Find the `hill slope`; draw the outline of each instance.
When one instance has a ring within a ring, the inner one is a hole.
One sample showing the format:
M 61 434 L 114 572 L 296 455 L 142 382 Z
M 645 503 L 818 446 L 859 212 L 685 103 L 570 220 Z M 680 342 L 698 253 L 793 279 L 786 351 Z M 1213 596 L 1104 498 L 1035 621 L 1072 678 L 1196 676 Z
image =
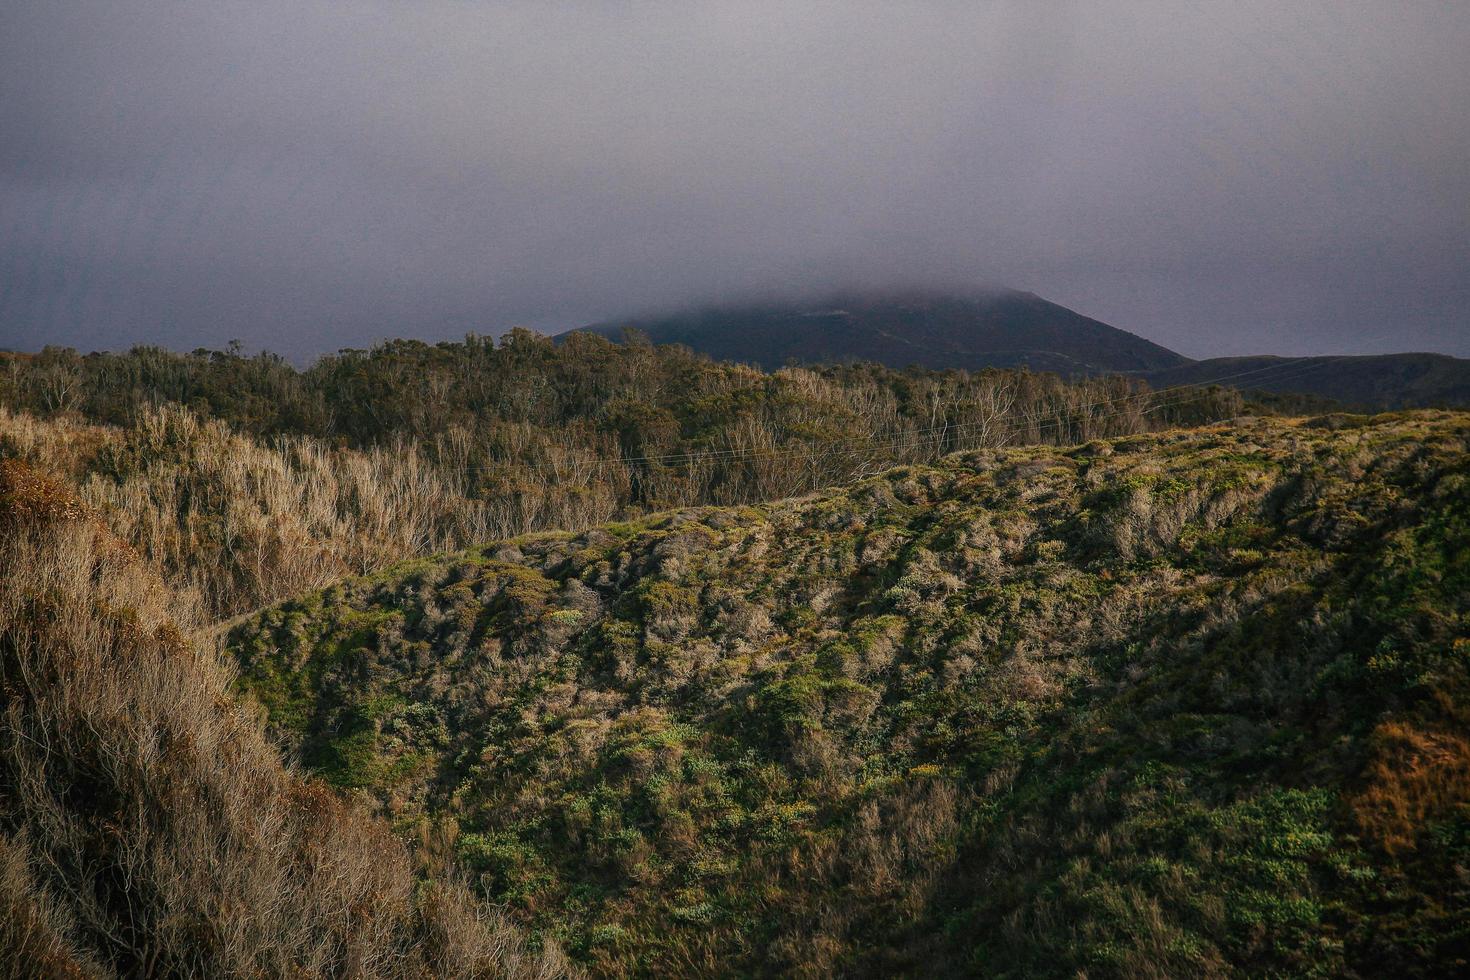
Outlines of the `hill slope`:
M 1143 376 L 1155 387 L 1161 388 L 1223 378 L 1243 389 L 1314 395 L 1329 398 L 1345 405 L 1369 408 L 1397 408 L 1419 406 L 1470 406 L 1470 360 L 1429 353 L 1405 353 L 1383 355 L 1302 357 L 1255 356 L 1208 359 L 1148 372 Z
M 229 695 L 230 671 L 214 652 L 191 643 L 192 612 L 129 547 L 107 532 L 90 509 L 57 482 L 17 460 L 0 460 L 0 975 L 11 977 L 502 976 L 549 978 L 567 973 L 554 951 L 528 956 L 517 931 L 473 903 L 462 887 L 419 876 L 407 849 L 378 821 L 286 768 L 253 717 Z
M 840 296 L 819 304 L 713 309 L 656 319 L 616 321 L 584 328 L 617 339 L 628 326 L 643 331 L 655 344 L 680 343 L 718 359 L 758 364 L 770 371 L 792 361 L 808 363 L 862 360 L 900 367 L 912 365 L 933 368 L 1025 367 L 1067 375 L 1156 370 L 1184 365 L 1189 360 L 1156 344 L 1025 292 L 1004 291 L 970 297 L 934 295 Z
M 276 734 L 336 785 L 363 789 L 431 854 L 456 859 L 498 903 L 559 938 L 597 972 L 1122 976 L 1259 973 L 1447 973 L 1470 957 L 1470 897 L 1461 871 L 1470 861 L 1470 415 L 1425 413 L 1177 431 L 1062 449 L 983 450 L 893 471 L 840 490 L 758 507 L 692 509 L 576 535 L 531 536 L 345 583 L 241 624 L 229 641 Z

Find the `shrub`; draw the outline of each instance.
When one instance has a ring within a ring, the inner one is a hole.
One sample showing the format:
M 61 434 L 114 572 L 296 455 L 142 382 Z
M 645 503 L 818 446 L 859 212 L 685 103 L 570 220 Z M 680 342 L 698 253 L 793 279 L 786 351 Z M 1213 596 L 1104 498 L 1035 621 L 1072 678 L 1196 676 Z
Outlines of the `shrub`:
M 449 886 L 416 887 L 408 853 L 381 825 L 323 788 L 288 773 L 249 715 L 229 696 L 229 672 L 212 652 L 189 644 L 190 619 L 178 621 L 164 585 L 94 522 L 68 492 L 11 462 L 0 487 L 0 661 L 0 900 L 0 973 L 21 974 L 194 976 L 321 975 L 417 976 L 429 973 L 552 975 L 561 969 L 554 953 L 532 957 L 509 925 L 479 916 L 462 890 Z

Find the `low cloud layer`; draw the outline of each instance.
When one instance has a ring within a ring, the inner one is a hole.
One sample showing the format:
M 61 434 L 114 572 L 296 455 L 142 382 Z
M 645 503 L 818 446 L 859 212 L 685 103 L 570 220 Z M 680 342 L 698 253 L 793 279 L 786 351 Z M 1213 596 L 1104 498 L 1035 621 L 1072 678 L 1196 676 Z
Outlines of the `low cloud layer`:
M 1031 290 L 1192 355 L 1437 350 L 1470 356 L 1470 5 L 1459 2 L 1217 2 L 717 3 L 224 0 L 8 0 L 0 27 L 0 347 L 222 346 L 231 337 L 300 357 L 391 336 L 450 337 L 523 323 L 548 331 L 621 314 L 750 296 L 811 294 L 860 285 L 1009 285 Z

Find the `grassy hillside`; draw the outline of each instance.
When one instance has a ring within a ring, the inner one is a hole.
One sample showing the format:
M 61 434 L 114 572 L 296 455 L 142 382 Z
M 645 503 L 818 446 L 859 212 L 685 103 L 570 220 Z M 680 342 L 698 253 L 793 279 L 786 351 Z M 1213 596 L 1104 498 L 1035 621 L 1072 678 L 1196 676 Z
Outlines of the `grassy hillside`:
M 276 737 L 332 784 L 372 797 L 434 867 L 457 865 L 490 897 L 599 972 L 997 975 L 1444 974 L 1470 958 L 1470 621 L 1470 415 L 1419 413 L 1175 431 L 1083 445 L 978 451 L 890 471 L 846 488 L 768 505 L 684 510 L 586 532 L 523 537 L 353 580 L 269 611 L 235 629 L 228 642 Z
M 284 766 L 254 717 L 230 696 L 231 669 L 215 652 L 192 641 L 198 611 L 168 591 L 160 577 L 65 487 L 15 459 L 0 461 L 0 975 L 17 977 L 516 976 L 551 978 L 566 971 L 554 950 L 531 956 L 513 925 L 477 906 L 460 884 L 420 875 L 408 851 L 382 823 Z

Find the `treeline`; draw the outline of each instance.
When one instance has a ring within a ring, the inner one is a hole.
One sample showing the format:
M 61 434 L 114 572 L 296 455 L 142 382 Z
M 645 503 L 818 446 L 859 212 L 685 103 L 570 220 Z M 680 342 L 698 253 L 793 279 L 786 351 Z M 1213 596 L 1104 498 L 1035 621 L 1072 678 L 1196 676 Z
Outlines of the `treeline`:
M 634 336 L 621 345 L 583 332 L 556 341 L 519 329 L 496 341 L 469 335 L 463 342 L 392 341 L 369 350 L 344 350 L 300 370 L 276 355 L 200 350 L 186 355 L 143 346 L 117 355 L 48 348 L 35 355 L 10 355 L 0 371 L 0 404 L 43 417 L 76 414 L 89 421 L 130 427 L 172 402 L 247 434 L 264 437 L 308 437 L 336 447 L 417 451 L 469 498 L 506 501 L 516 516 L 495 530 L 508 535 L 546 526 L 581 525 L 620 509 L 741 503 L 800 493 L 859 477 L 896 463 L 925 461 L 955 450 L 1029 443 L 1070 443 L 1231 417 L 1242 412 L 1241 395 L 1228 388 L 1197 388 L 1153 394 L 1139 381 L 1113 377 L 1069 381 L 1028 371 L 900 371 L 866 363 L 763 372 L 748 366 L 716 362 L 680 346 L 652 346 Z

